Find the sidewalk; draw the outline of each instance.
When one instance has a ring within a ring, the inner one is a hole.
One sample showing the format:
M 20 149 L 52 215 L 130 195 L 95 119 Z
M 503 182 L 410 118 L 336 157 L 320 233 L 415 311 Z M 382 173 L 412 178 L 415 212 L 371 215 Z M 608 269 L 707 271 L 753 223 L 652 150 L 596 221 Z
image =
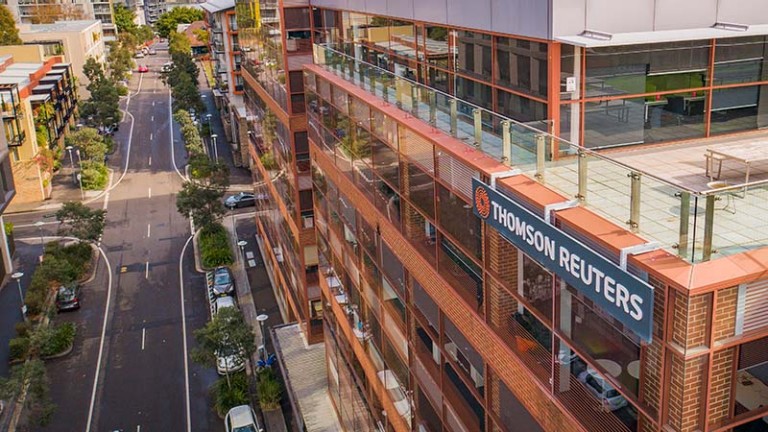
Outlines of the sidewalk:
M 86 191 L 82 194 L 78 183 L 75 178 L 67 157 L 64 161 L 65 163 L 59 171 L 54 174 L 51 180 L 52 184 L 52 191 L 51 198 L 47 200 L 25 203 L 20 203 L 16 200 L 12 200 L 4 214 L 7 215 L 16 213 L 20 213 L 40 211 L 49 211 L 54 212 L 60 208 L 64 202 L 71 201 L 83 201 L 83 196 L 87 199 L 92 198 L 100 194 L 103 191 Z

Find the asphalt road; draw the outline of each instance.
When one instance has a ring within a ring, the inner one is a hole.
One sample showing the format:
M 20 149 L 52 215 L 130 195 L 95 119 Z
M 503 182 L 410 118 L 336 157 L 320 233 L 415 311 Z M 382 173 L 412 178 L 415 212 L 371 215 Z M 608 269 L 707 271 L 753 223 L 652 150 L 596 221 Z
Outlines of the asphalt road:
M 158 49 L 158 56 L 149 56 L 136 62 L 149 66 L 151 72 L 131 78 L 131 98 L 120 105 L 129 112 L 115 136 L 120 146 L 109 162 L 115 171 L 112 190 L 89 205 L 107 209 L 107 223 L 101 246 L 108 260 L 100 259 L 95 280 L 84 287 L 83 308 L 77 312 L 59 315 L 57 319 L 75 321 L 79 328 L 75 351 L 70 356 L 48 363 L 52 396 L 58 407 L 51 423 L 40 431 L 184 431 L 220 431 L 223 425 L 211 408 L 208 388 L 217 377 L 214 370 L 188 362 L 189 384 L 186 380 L 183 330 L 190 350 L 194 344 L 192 330 L 204 325 L 209 317 L 202 276 L 194 271 L 192 243 L 185 247 L 190 234 L 189 222 L 176 211 L 175 194 L 181 187 L 184 159 L 183 147 L 176 127 L 172 154 L 169 109 L 169 93 L 158 77 L 160 65 L 168 61 L 167 51 Z M 19 238 L 55 234 L 59 226 L 41 212 L 10 216 Z M 105 309 L 107 313 L 103 342 L 102 331 Z M 42 228 L 33 227 L 36 221 L 46 222 Z M 182 293 L 186 324 L 182 318 Z M 9 295 L 10 290 L 3 290 L 0 296 Z

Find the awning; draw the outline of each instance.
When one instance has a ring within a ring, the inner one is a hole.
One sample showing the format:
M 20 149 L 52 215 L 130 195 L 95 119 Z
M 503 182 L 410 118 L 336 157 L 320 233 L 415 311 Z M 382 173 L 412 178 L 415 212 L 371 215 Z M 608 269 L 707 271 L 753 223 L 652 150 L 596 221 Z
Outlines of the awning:
M 578 35 L 556 37 L 555 40 L 572 45 L 584 47 L 602 47 L 656 43 L 701 40 L 717 38 L 729 38 L 768 35 L 768 24 L 753 25 L 723 24 L 711 27 L 679 30 L 667 30 L 611 34 L 598 31 L 586 31 Z

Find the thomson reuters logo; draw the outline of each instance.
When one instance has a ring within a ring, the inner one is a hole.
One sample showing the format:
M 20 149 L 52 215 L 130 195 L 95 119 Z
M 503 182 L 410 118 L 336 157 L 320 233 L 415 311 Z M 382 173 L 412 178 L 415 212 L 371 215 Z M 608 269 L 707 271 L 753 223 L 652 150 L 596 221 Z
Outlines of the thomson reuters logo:
M 479 215 L 484 219 L 486 219 L 490 216 L 491 204 L 490 199 L 487 192 L 483 186 L 478 186 L 475 191 L 475 206 Z

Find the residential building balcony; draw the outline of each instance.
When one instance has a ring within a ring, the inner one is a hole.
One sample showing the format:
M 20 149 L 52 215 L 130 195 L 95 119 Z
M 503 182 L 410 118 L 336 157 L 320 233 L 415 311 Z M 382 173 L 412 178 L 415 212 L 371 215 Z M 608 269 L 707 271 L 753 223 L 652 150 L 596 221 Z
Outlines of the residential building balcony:
M 18 117 L 21 113 L 21 109 L 20 104 L 16 103 L 16 104 L 9 102 L 5 102 L 0 105 L 2 112 L 2 118 L 12 119 Z
M 407 113 L 440 131 L 466 143 L 469 149 L 474 149 L 535 179 L 564 196 L 576 198 L 571 205 L 582 206 L 646 239 L 649 243 L 691 262 L 705 261 L 742 252 L 768 242 L 768 234 L 762 222 L 753 216 L 763 212 L 758 205 L 768 194 L 768 173 L 752 177 L 753 181 L 737 181 L 724 187 L 714 187 L 703 156 L 712 142 L 732 142 L 732 137 L 656 148 L 639 156 L 637 150 L 623 152 L 615 151 L 608 155 L 573 144 L 550 133 L 551 123 L 542 121 L 523 123 L 501 115 L 345 54 L 330 46 L 314 45 L 314 63 L 371 94 L 395 105 Z M 670 171 L 689 173 L 693 165 L 696 176 L 686 175 L 670 177 Z M 747 240 L 737 232 L 749 232 Z M 734 227 L 742 227 L 742 231 L 734 231 Z
M 217 34 L 222 34 L 223 32 L 223 30 L 222 26 L 218 23 L 212 23 L 211 28 L 212 33 Z
M 22 146 L 24 142 L 26 137 L 26 133 L 22 130 L 21 130 L 9 137 L 6 130 L 6 136 L 8 143 L 8 147 L 17 147 Z

